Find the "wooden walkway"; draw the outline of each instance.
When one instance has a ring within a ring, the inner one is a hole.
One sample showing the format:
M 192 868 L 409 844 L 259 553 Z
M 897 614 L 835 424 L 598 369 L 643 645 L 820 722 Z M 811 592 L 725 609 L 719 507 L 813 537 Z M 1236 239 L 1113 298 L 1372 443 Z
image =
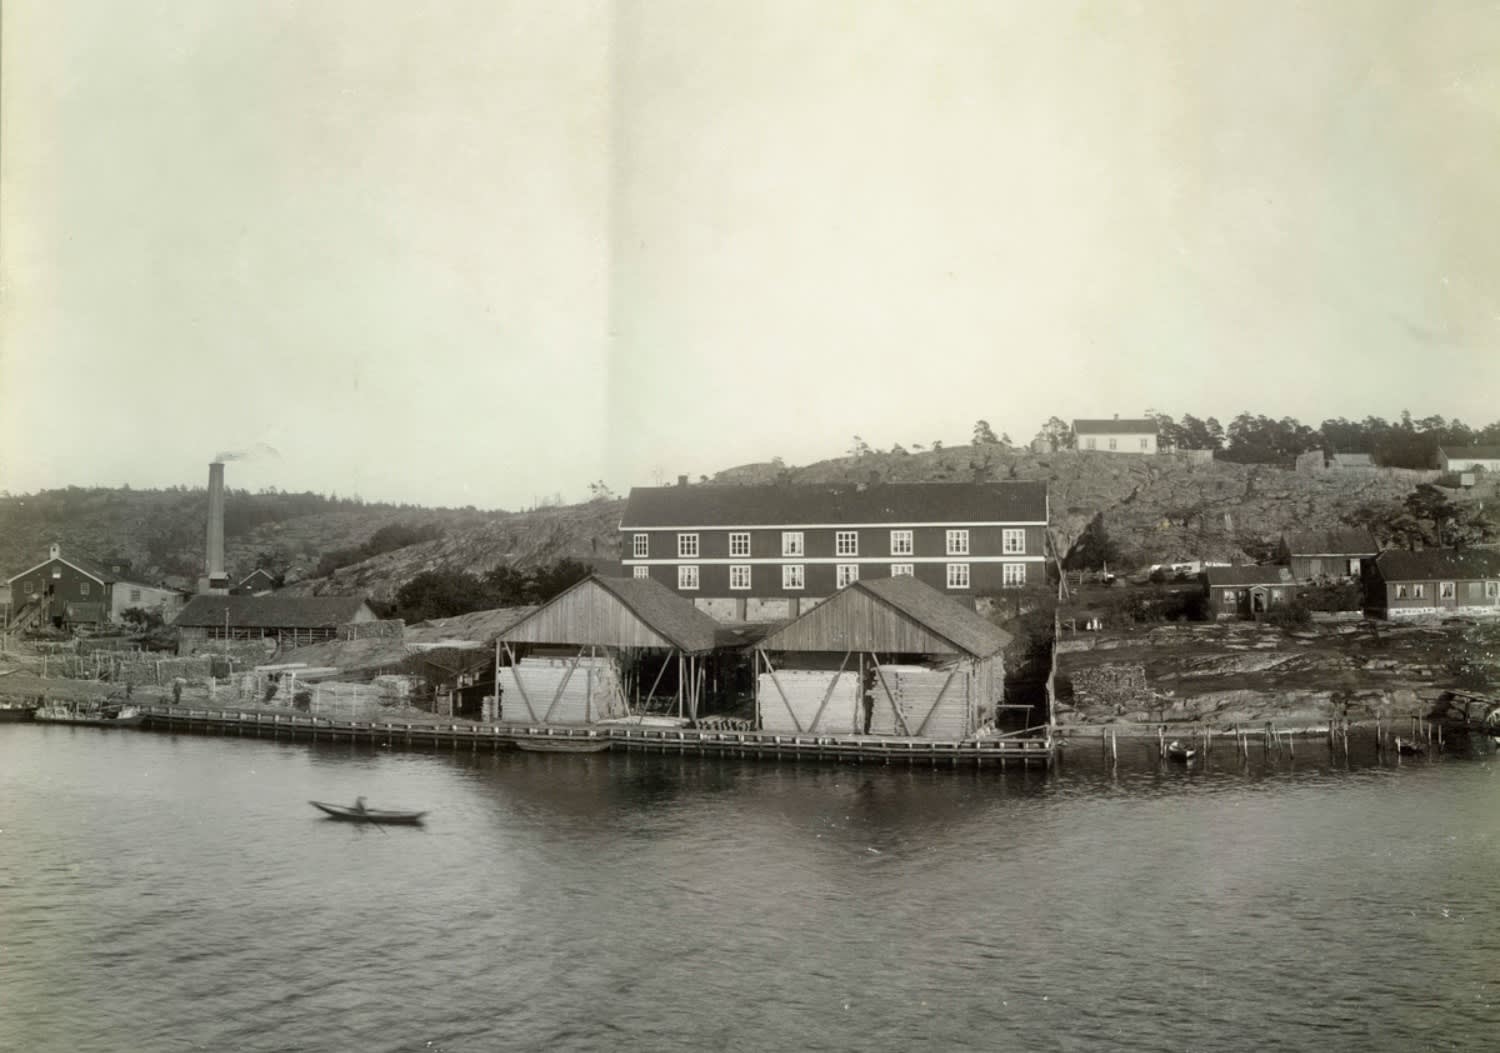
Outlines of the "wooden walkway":
M 346 741 L 405 747 L 433 747 L 475 751 L 508 748 L 525 741 L 558 743 L 607 740 L 609 748 L 666 753 L 739 756 L 776 760 L 824 759 L 855 762 L 1050 767 L 1056 748 L 1050 738 L 997 737 L 964 741 L 944 741 L 902 737 L 775 734 L 765 732 L 629 726 L 575 727 L 516 724 L 452 724 L 352 721 L 337 721 L 309 715 L 200 709 L 177 706 L 143 705 L 145 729 L 323 741 Z

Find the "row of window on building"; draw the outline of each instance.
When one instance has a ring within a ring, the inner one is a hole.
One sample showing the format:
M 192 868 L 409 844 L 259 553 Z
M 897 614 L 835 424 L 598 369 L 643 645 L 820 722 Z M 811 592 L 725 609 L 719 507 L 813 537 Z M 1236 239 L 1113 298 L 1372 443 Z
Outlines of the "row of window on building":
M 950 529 L 945 532 L 945 555 L 956 556 L 970 554 L 970 531 L 966 529 Z M 889 556 L 914 555 L 914 536 L 912 530 L 890 530 Z M 781 553 L 783 557 L 799 557 L 805 555 L 805 537 L 803 531 L 786 531 L 781 533 Z M 835 555 L 840 556 L 859 556 L 859 534 L 852 531 L 835 531 Z M 1002 529 L 1002 553 L 1021 555 L 1026 552 L 1025 529 Z M 698 558 L 700 553 L 700 535 L 696 533 L 677 533 L 677 558 Z M 747 532 L 729 532 L 729 556 L 734 557 L 749 557 L 751 553 L 751 534 Z M 649 534 L 637 533 L 633 537 L 633 557 L 647 559 L 650 555 Z
M 1396 584 L 1396 599 L 1422 599 L 1426 596 L 1424 583 Z M 1438 582 L 1438 599 L 1456 599 L 1456 587 L 1453 581 Z M 1500 599 L 1500 582 L 1488 581 L 1483 583 L 1484 597 L 1488 599 Z M 1480 598 L 1480 582 L 1468 582 L 1468 599 L 1475 600 Z
M 805 567 L 801 564 L 785 564 L 780 566 L 782 590 L 800 590 L 805 588 Z M 945 565 L 947 587 L 951 589 L 966 589 L 970 587 L 970 565 L 966 563 L 949 563 Z M 743 591 L 752 589 L 753 566 L 744 564 L 730 564 L 729 569 L 730 590 Z M 1026 584 L 1026 569 L 1023 563 L 1002 563 L 1002 586 L 1008 588 L 1020 588 Z M 698 565 L 677 565 L 677 586 L 679 590 L 692 591 L 699 589 L 700 569 Z M 842 588 L 859 579 L 859 564 L 836 564 L 836 588 Z M 912 576 L 915 570 L 912 563 L 893 563 L 891 567 L 891 576 Z M 644 566 L 636 566 L 633 577 L 650 578 L 650 569 Z
M 1083 448 L 1087 450 L 1093 450 L 1098 448 L 1096 438 L 1085 438 Z M 1143 437 L 1138 440 L 1140 450 L 1150 450 L 1150 444 L 1148 438 Z M 1112 450 L 1118 450 L 1118 440 L 1112 437 L 1107 440 L 1107 449 Z

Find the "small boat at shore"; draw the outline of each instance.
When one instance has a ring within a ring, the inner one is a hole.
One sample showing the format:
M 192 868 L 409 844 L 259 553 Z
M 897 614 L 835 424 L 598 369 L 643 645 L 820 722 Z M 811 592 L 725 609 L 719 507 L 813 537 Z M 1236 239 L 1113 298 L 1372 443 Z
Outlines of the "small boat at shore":
M 311 805 L 323 812 L 331 819 L 339 821 L 383 825 L 421 825 L 426 811 L 400 811 L 365 808 L 362 797 L 354 806 L 346 806 L 316 801 L 308 801 Z
M 596 753 L 608 750 L 611 744 L 609 738 L 559 737 L 520 738 L 515 741 L 520 750 L 531 752 L 574 753 Z
M 30 721 L 34 719 L 36 711 L 39 707 L 39 703 L 33 702 L 6 701 L 0 701 L 0 722 L 15 722 Z
M 137 706 L 100 703 L 50 701 L 44 703 L 35 710 L 33 719 L 38 722 L 68 724 L 79 726 L 106 727 L 134 727 L 142 724 L 146 716 Z
M 1180 763 L 1186 763 L 1195 759 L 1197 755 L 1196 749 L 1183 746 L 1179 741 L 1175 740 L 1167 745 L 1167 756 L 1169 760 Z
M 1395 747 L 1398 754 L 1404 756 L 1413 756 L 1424 755 L 1428 752 L 1426 746 L 1416 742 L 1397 737 L 1395 740 Z

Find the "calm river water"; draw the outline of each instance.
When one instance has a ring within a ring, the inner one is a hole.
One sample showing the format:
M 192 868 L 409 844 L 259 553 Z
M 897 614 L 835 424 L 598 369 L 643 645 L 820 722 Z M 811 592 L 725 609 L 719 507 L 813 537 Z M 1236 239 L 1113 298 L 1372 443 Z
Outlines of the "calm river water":
M 1231 753 L 1202 773 L 1137 764 L 1112 776 L 1077 758 L 1053 774 L 757 763 L 639 755 L 433 754 L 122 731 L 0 725 L 0 1048 L 20 1050 L 465 1050 L 1298 1049 L 1500 1049 L 1500 768 L 1490 759 L 1351 766 L 1299 745 L 1298 759 L 1241 769 Z M 369 830 L 320 820 L 307 799 L 350 801 L 362 793 L 373 805 L 431 809 L 426 829 Z

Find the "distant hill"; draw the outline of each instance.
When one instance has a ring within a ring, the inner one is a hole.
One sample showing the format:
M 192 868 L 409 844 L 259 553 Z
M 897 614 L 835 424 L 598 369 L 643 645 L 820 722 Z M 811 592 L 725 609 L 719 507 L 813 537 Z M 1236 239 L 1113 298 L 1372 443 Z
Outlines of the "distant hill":
M 1039 454 L 994 444 L 907 453 L 874 452 L 796 467 L 770 461 L 725 469 L 711 480 L 719 484 L 864 483 L 886 481 L 1048 480 L 1053 535 L 1058 551 L 1066 554 L 1091 525 L 1108 533 L 1125 567 L 1205 557 L 1247 562 L 1287 531 L 1339 527 L 1343 516 L 1364 504 L 1400 501 L 1425 476 L 1399 470 L 1298 472 L 1278 467 L 1213 461 L 1201 464 L 1186 454 L 1143 456 L 1066 451 Z M 301 594 L 364 593 L 388 601 L 405 581 L 425 570 L 442 568 L 481 573 L 507 561 L 524 570 L 565 557 L 603 563 L 619 559 L 619 498 L 517 513 L 370 505 L 309 495 L 231 493 L 226 505 L 226 555 L 233 575 L 244 576 L 261 560 L 288 574 L 289 587 Z M 69 488 L 0 502 L 0 564 L 15 573 L 41 558 L 54 538 L 94 556 L 123 555 L 145 576 L 192 584 L 203 562 L 206 499 L 204 490 L 143 491 Z M 317 566 L 328 554 L 356 549 L 391 524 L 441 527 L 442 537 L 395 549 L 318 575 Z M 1500 493 L 1500 480 L 1487 479 L 1471 492 L 1451 492 L 1455 502 L 1493 502 Z

